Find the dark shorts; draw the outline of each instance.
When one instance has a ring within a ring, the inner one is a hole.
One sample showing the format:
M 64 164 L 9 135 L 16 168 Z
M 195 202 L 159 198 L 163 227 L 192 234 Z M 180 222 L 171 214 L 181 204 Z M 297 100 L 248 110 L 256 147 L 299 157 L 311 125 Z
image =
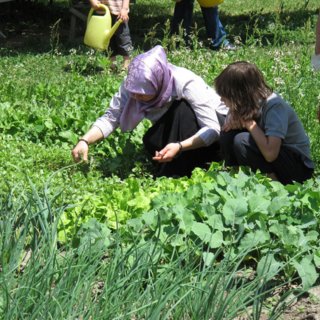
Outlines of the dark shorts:
M 128 24 L 129 23 L 121 23 L 117 30 L 113 36 L 110 41 L 109 48 L 111 52 L 111 56 L 121 55 L 122 56 L 130 56 L 133 50 L 132 42 L 130 34 L 130 30 Z M 116 23 L 117 17 L 118 16 L 114 15 L 110 15 L 112 16 L 112 24 Z

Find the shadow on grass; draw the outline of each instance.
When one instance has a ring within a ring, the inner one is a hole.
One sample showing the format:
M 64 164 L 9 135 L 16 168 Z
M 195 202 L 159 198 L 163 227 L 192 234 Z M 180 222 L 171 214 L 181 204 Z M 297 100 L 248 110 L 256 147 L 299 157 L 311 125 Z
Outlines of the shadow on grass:
M 75 46 L 81 47 L 85 25 L 78 22 L 77 37 L 73 43 L 69 43 L 68 38 L 70 23 L 70 15 L 67 3 L 63 3 L 48 5 L 30 2 L 2 4 L 0 16 L 0 30 L 8 37 L 0 40 L 0 55 L 12 55 L 20 53 L 39 53 L 53 51 L 57 45 L 62 53 L 67 53 L 69 49 Z M 226 26 L 230 39 L 236 37 L 241 39 L 242 43 L 256 39 L 262 45 L 272 44 L 280 45 L 287 40 L 279 34 L 284 30 L 291 32 L 303 27 L 309 19 L 315 21 L 315 11 L 308 8 L 304 8 L 296 11 L 267 13 L 257 12 L 241 15 L 229 15 L 224 12 L 219 13 L 222 23 Z M 131 6 L 130 27 L 133 41 L 135 48 L 148 49 L 154 41 L 148 41 L 148 37 L 161 41 L 168 31 L 169 22 L 172 17 L 172 7 L 153 3 L 149 6 L 138 2 Z M 194 22 L 198 29 L 199 40 L 206 38 L 201 12 L 195 11 Z

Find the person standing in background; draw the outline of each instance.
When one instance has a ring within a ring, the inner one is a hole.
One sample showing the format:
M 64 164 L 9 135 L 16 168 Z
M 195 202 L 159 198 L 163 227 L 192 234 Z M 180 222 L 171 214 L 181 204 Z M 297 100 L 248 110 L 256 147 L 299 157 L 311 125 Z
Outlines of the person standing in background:
M 213 7 L 201 7 L 202 14 L 204 19 L 205 28 L 209 42 L 209 47 L 214 50 L 224 49 L 227 50 L 235 50 L 235 46 L 230 43 L 227 38 L 227 34 L 219 18 L 218 6 Z M 187 46 L 191 46 L 190 40 L 191 28 L 192 24 L 194 4 L 194 0 L 177 0 L 175 4 L 174 12 L 173 17 L 171 23 L 171 34 L 176 34 L 179 32 L 179 28 L 182 22 L 182 27 L 184 31 L 184 38 Z
M 104 14 L 99 6 L 100 4 L 104 4 L 108 7 L 110 11 L 113 25 L 119 18 L 124 22 L 120 25 L 111 39 L 109 44 L 111 51 L 111 68 L 115 69 L 116 56 L 119 55 L 123 57 L 123 68 L 127 69 L 130 62 L 130 56 L 133 49 L 131 37 L 129 28 L 128 24 L 129 16 L 129 6 L 130 0 L 89 0 L 92 8 L 99 14 Z

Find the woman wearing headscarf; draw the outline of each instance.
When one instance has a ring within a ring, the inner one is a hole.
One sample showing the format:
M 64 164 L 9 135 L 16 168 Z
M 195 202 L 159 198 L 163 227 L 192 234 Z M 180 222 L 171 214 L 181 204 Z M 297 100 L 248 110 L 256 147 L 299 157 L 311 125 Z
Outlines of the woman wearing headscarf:
M 187 69 L 168 63 L 165 51 L 162 46 L 157 46 L 147 52 L 136 56 L 129 65 L 128 74 L 121 85 L 118 92 L 114 95 L 105 114 L 96 120 L 89 131 L 80 139 L 72 151 L 72 155 L 75 161 L 87 160 L 89 145 L 109 136 L 118 126 L 123 132 L 133 130 L 143 118 L 147 118 L 154 124 L 145 134 L 143 140 L 145 148 L 159 165 L 158 176 L 189 176 L 195 167 L 205 167 L 209 162 L 220 160 L 219 153 L 219 146 L 220 126 L 219 119 L 224 117 L 228 110 L 214 90 L 204 82 L 202 78 Z

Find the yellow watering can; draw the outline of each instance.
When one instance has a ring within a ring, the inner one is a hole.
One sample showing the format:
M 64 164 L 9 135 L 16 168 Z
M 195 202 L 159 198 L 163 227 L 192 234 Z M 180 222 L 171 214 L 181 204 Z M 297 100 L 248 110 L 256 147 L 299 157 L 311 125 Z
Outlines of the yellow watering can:
M 123 22 L 120 18 L 112 27 L 112 21 L 110 12 L 107 6 L 101 4 L 98 5 L 105 11 L 105 15 L 93 15 L 94 9 L 90 9 L 87 20 L 87 25 L 85 34 L 84 39 L 84 43 L 88 46 L 92 47 L 99 50 L 107 50 L 111 38 L 119 26 Z
M 214 7 L 224 2 L 224 0 L 198 0 L 198 4 L 199 3 L 201 7 Z

